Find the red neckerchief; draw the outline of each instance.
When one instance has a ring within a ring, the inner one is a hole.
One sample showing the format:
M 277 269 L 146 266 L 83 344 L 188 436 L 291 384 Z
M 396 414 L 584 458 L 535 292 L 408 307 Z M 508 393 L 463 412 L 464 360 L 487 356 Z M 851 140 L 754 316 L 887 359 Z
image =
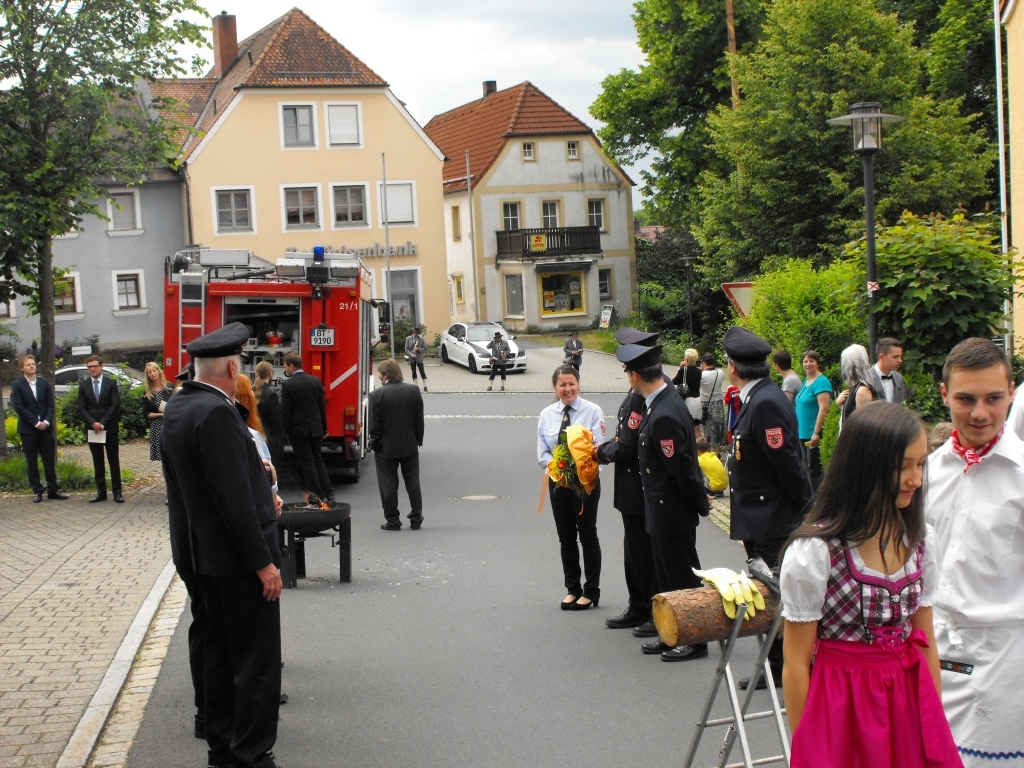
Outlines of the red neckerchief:
M 972 448 L 966 448 L 961 445 L 958 436 L 958 431 L 954 429 L 952 435 L 951 446 L 955 453 L 963 459 L 966 463 L 964 471 L 965 474 L 971 466 L 981 463 L 983 457 L 988 454 L 1001 437 L 1005 429 L 1005 424 L 997 434 L 984 446 L 978 449 Z

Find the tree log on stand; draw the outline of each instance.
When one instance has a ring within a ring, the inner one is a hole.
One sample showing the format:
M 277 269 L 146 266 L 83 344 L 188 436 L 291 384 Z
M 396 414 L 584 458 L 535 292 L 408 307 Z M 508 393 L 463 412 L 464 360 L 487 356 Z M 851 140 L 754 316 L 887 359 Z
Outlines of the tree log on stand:
M 652 601 L 653 621 L 662 641 L 670 646 L 699 644 L 727 640 L 734 622 L 725 615 L 721 594 L 712 586 L 657 594 Z M 765 610 L 758 610 L 752 619 L 744 620 L 738 636 L 750 636 L 767 632 L 780 602 L 778 596 L 773 594 L 765 584 L 755 580 L 754 583 L 765 599 Z

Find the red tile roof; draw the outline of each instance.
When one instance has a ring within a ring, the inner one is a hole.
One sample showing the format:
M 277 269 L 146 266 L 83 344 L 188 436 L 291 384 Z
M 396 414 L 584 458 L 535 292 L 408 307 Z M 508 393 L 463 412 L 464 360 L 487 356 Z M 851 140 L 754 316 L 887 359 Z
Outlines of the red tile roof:
M 507 139 L 518 136 L 569 135 L 592 134 L 590 128 L 529 82 L 525 82 L 510 88 L 489 94 L 486 98 L 474 101 L 433 117 L 423 129 L 446 156 L 443 179 L 464 178 L 461 182 L 445 183 L 445 192 L 465 190 L 465 157 L 466 151 L 470 151 L 471 171 L 475 184 L 485 175 L 499 155 Z

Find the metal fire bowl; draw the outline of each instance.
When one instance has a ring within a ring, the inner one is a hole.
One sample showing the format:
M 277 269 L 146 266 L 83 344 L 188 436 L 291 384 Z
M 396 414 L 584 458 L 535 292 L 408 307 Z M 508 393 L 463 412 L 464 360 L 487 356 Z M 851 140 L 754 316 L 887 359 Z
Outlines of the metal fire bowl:
M 279 527 L 285 530 L 289 530 L 299 535 L 310 536 L 335 528 L 350 517 L 351 509 L 350 505 L 346 503 L 333 503 L 330 509 L 319 509 L 307 507 L 304 502 L 284 504 L 278 522 Z

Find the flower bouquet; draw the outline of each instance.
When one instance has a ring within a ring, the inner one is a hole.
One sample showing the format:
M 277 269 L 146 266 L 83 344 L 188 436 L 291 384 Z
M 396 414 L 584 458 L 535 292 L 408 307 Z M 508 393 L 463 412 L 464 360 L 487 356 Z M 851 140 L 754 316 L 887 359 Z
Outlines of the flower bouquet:
M 569 426 L 559 437 L 559 442 L 552 452 L 552 458 L 548 465 L 549 476 L 559 485 L 570 490 L 581 499 L 593 492 L 598 478 L 599 466 L 592 456 L 593 446 L 593 434 L 583 426 Z

